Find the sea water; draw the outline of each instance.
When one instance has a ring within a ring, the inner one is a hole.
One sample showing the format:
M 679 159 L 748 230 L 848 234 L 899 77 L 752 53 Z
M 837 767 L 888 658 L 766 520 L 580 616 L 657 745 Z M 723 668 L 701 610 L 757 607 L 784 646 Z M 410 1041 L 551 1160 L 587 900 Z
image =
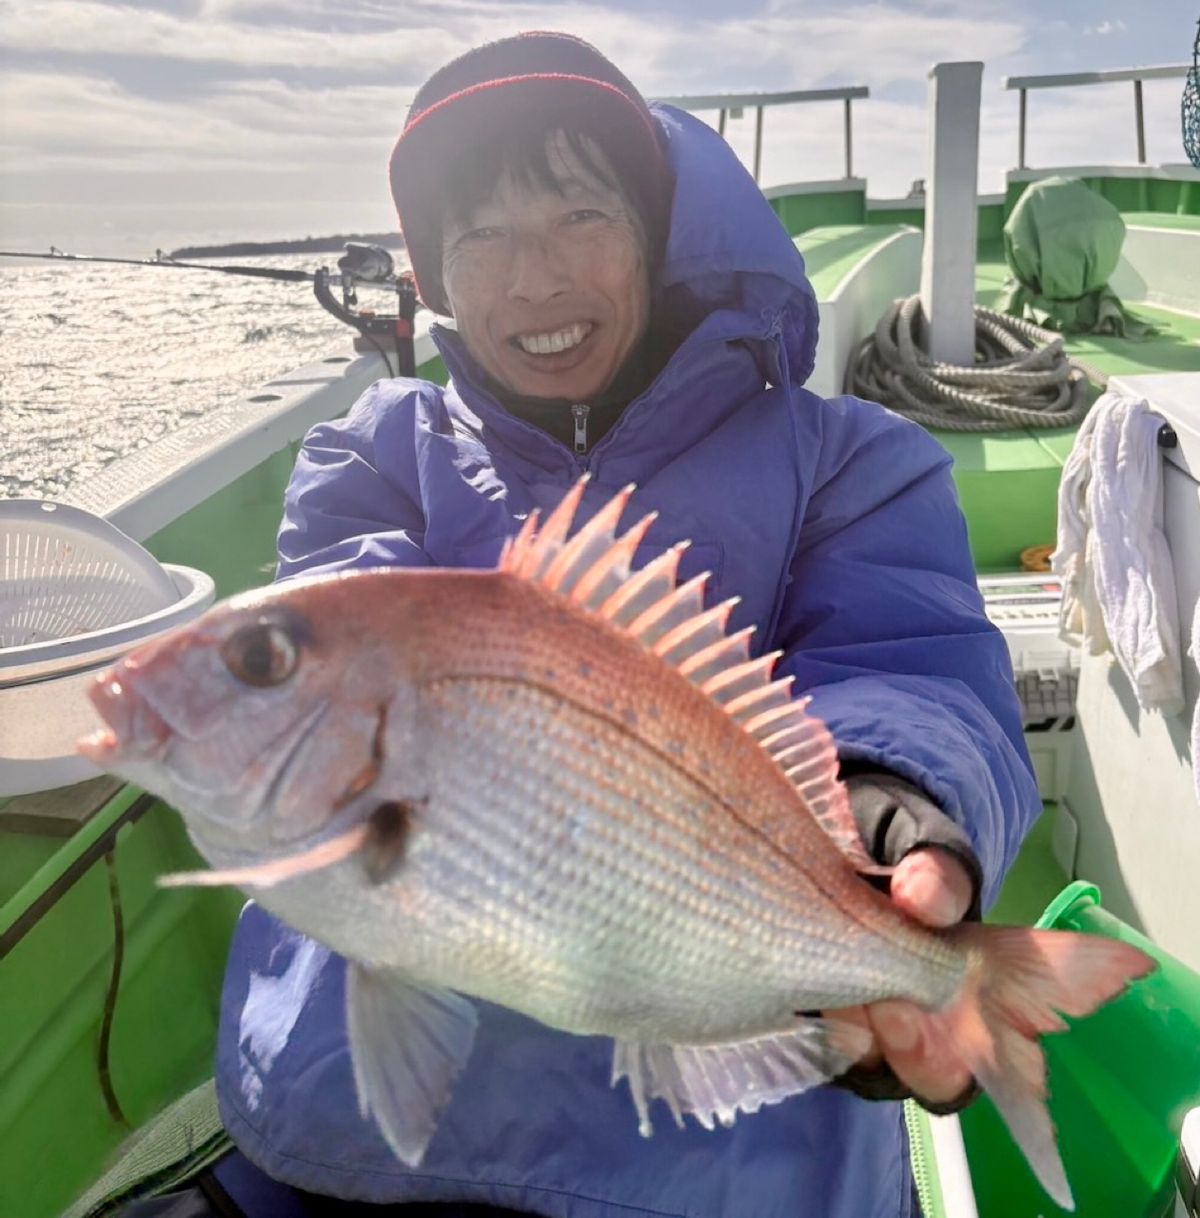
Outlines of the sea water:
M 329 355 L 351 355 L 354 331 L 321 308 L 308 284 L 279 282 L 194 270 L 62 262 L 0 267 L 0 497 L 59 497 L 103 467 L 239 397 L 292 368 Z M 336 270 L 336 253 L 219 259 L 222 263 L 313 270 L 324 264 Z M 396 296 L 360 287 L 360 305 L 391 313 Z

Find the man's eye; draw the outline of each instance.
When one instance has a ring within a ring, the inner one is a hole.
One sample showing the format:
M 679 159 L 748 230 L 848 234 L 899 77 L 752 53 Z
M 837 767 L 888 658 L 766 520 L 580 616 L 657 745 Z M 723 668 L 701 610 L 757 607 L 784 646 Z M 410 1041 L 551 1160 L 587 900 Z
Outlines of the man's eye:
M 503 230 L 495 226 L 482 226 L 464 232 L 458 239 L 458 244 L 473 244 L 497 239 L 503 235 Z

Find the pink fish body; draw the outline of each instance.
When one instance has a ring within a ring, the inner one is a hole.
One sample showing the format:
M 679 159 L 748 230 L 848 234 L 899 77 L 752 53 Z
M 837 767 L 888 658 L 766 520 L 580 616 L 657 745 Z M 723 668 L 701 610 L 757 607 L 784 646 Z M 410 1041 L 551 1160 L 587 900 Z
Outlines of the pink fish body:
M 798 1093 L 847 1069 L 866 1047 L 856 1027 L 810 1013 L 902 996 L 929 1011 L 923 1033 L 953 1047 L 991 1095 L 1051 1196 L 1071 1202 L 1045 1105 L 1044 1063 L 1035 1037 L 1093 1009 L 1151 966 L 1136 948 L 1096 937 L 973 926 L 938 933 L 912 923 L 858 874 L 872 867 L 855 833 L 830 734 L 770 672 L 775 657 L 750 658 L 747 633 L 725 634 L 731 603 L 703 610 L 702 579 L 676 587 L 679 547 L 634 573 L 629 564 L 650 518 L 615 536 L 627 490 L 570 536 L 582 482 L 540 529 L 532 518 L 493 572 L 379 570 L 293 582 L 233 599 L 183 631 L 134 653 L 97 682 L 92 698 L 111 727 L 80 744 L 93 760 L 173 802 L 219 882 L 243 883 L 267 909 L 350 959 L 346 1016 L 360 1099 L 403 1160 L 418 1163 L 470 1048 L 476 1015 L 465 994 L 509 1006 L 560 1030 L 614 1037 L 614 1081 L 626 1076 L 645 1133 L 653 1098 L 710 1126 Z

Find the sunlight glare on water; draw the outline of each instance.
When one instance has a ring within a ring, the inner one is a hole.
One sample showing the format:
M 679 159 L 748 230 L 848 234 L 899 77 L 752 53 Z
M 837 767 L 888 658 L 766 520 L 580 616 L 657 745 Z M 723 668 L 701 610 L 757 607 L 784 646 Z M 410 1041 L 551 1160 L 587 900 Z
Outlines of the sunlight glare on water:
M 116 459 L 224 405 L 297 366 L 328 356 L 352 354 L 353 332 L 319 306 L 308 284 L 267 281 L 193 270 L 78 263 L 0 266 L 0 496 L 56 497 Z M 219 259 L 223 263 L 313 270 L 324 264 L 335 270 L 337 253 Z M 393 311 L 395 295 L 360 288 L 360 305 Z

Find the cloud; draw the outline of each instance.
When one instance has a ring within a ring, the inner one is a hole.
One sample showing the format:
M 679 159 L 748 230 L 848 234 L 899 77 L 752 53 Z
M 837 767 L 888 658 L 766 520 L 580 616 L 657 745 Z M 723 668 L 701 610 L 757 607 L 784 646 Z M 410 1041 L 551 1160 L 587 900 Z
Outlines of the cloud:
M 16 71 L 6 78 L 0 137 L 8 179 L 27 179 L 47 170 L 168 175 L 172 173 L 345 174 L 348 181 L 368 180 L 373 188 L 412 96 L 409 86 L 358 85 L 349 87 L 301 88 L 272 79 L 229 83 L 213 89 L 202 104 L 143 97 L 125 91 L 106 78 Z M 1132 98 L 1126 85 L 1103 85 L 1074 90 L 1040 90 L 1029 98 L 1028 156 L 1032 164 L 1075 164 L 1134 158 Z M 855 171 L 869 176 L 872 194 L 900 193 L 925 172 L 926 109 L 924 95 L 904 102 L 879 95 L 854 103 Z M 764 182 L 838 177 L 843 169 L 841 106 L 836 102 L 768 109 L 764 115 Z M 1016 98 L 985 75 L 982 117 L 981 182 L 986 190 L 1000 189 L 1004 170 L 1016 160 Z M 1180 161 L 1176 81 L 1147 81 L 1145 87 L 1148 150 L 1152 160 Z M 753 113 L 747 110 L 745 119 L 728 123 L 727 136 L 747 165 L 753 158 Z
M 27 184 L 39 171 L 93 168 L 97 173 L 163 174 L 212 170 L 350 171 L 377 166 L 399 129 L 416 85 L 431 67 L 474 45 L 525 28 L 566 28 L 588 38 L 614 59 L 650 96 L 722 89 L 790 88 L 869 81 L 876 91 L 894 81 L 921 80 L 932 59 L 1016 48 L 1024 37 L 1018 24 L 937 11 L 916 14 L 893 3 L 833 5 L 799 14 L 791 1 L 770 0 L 738 15 L 667 21 L 654 12 L 613 9 L 586 1 L 411 0 L 403 6 L 377 0 L 204 0 L 198 15 L 91 0 L 0 0 L 0 37 L 10 48 L 37 57 L 37 70 L 11 70 L 0 86 L 0 133 L 7 164 Z M 207 63 L 217 77 L 174 98 L 161 86 L 144 97 L 133 72 L 126 87 L 111 66 L 112 56 Z M 771 130 L 806 130 L 814 122 L 838 121 L 831 108 L 818 109 L 781 129 L 772 110 Z M 359 83 L 339 87 L 319 84 L 321 67 L 358 74 Z M 375 22 L 372 31 L 330 34 L 329 23 L 348 20 Z M 63 28 L 71 28 L 75 53 L 61 53 Z M 39 65 L 56 56 L 63 69 L 57 73 Z M 298 65 L 313 69 L 300 85 L 293 71 Z M 245 79 L 246 66 L 258 68 L 258 79 Z M 238 79 L 221 79 L 222 64 Z
M 267 6 L 240 0 L 207 0 L 198 17 L 90 0 L 8 0 L 0 6 L 0 38 L 10 50 L 63 53 L 62 31 L 69 28 L 79 56 L 101 54 L 176 59 L 243 67 L 360 70 L 415 84 L 431 69 L 476 44 L 524 29 L 565 28 L 596 43 L 647 91 L 711 90 L 715 80 L 730 88 L 799 87 L 836 78 L 857 80 L 867 73 L 875 84 L 920 76 L 935 59 L 1005 54 L 1020 46 L 1024 33 L 1016 21 L 967 15 L 915 12 L 896 3 L 833 4 L 800 12 L 792 0 L 775 0 L 732 16 L 664 21 L 658 12 L 613 9 L 583 0 L 528 0 L 502 4 L 465 0 L 413 0 L 399 7 L 364 0 L 334 5 L 331 0 L 295 0 Z M 376 28 L 345 29 L 338 24 L 371 21 Z
M 101 54 L 173 59 L 248 67 L 330 68 L 365 67 L 391 71 L 399 78 L 420 79 L 430 63 L 447 59 L 462 49 L 458 39 L 435 24 L 408 23 L 375 33 L 338 34 L 275 22 L 267 24 L 235 21 L 220 14 L 195 18 L 125 5 L 100 3 L 96 0 L 38 0 L 24 5 L 11 0 L 0 11 L 0 38 L 7 49 L 29 52 L 64 52 L 62 32 L 69 29 L 77 57 Z
M 1095 26 L 1087 25 L 1083 31 L 1085 35 L 1104 36 L 1116 33 L 1128 33 L 1128 28 L 1125 22 L 1120 19 L 1111 20 L 1105 19 Z
M 1071 89 L 1060 88 L 1032 91 L 1028 98 L 1027 135 L 1027 159 L 1032 166 L 1070 166 L 1136 163 L 1136 134 L 1133 90 L 1129 82 L 1112 82 Z M 1184 160 L 1179 113 L 1182 80 L 1168 79 L 1143 82 L 1147 159 L 1154 164 L 1179 163 Z M 993 129 L 1011 164 L 1015 164 L 1017 137 L 1017 98 L 1007 93 L 993 108 Z
M 154 206 L 228 207 L 232 225 L 257 209 L 310 208 L 325 199 L 344 217 L 360 206 L 387 213 L 386 158 L 416 86 L 434 66 L 484 41 L 531 28 L 566 28 L 597 44 L 650 96 L 867 83 L 873 95 L 854 105 L 855 172 L 868 177 L 872 196 L 900 195 L 926 170 L 926 71 L 936 60 L 985 60 L 980 179 L 983 190 L 1001 190 L 1004 170 L 1016 161 L 1016 98 L 999 86 L 1004 71 L 1054 70 L 1040 54 L 1038 15 L 1016 7 L 965 0 L 746 1 L 736 12 L 707 0 L 657 0 L 656 6 L 613 8 L 595 0 L 234 0 L 202 0 L 189 12 L 183 0 L 158 0 L 155 8 L 94 0 L 0 0 L 0 41 L 18 54 L 0 84 L 0 151 L 6 167 L 0 197 L 10 205 L 88 208 L 100 197 L 115 209 L 136 198 Z M 1127 85 L 1031 93 L 1028 155 L 1032 164 L 1077 164 L 1134 159 L 1132 96 Z M 767 109 L 764 126 L 764 183 L 833 178 L 843 173 L 841 106 L 825 104 Z M 1149 81 L 1145 86 L 1150 159 L 1179 161 L 1178 82 Z M 753 160 L 753 113 L 728 125 L 728 138 L 747 164 Z M 187 97 L 163 85 L 163 64 L 189 63 Z M 136 65 L 154 65 L 156 86 L 148 96 Z M 88 198 L 76 198 L 81 174 L 88 174 Z
M 24 176 L 52 167 L 100 168 L 106 171 L 155 172 L 240 167 L 269 173 L 289 164 L 316 172 L 322 164 L 339 164 L 363 154 L 375 155 L 394 138 L 408 93 L 404 90 L 365 86 L 339 90 L 314 90 L 301 93 L 274 82 L 239 83 L 216 90 L 203 105 L 135 96 L 103 78 L 19 71 L 8 75 L 0 134 L 8 175 Z

